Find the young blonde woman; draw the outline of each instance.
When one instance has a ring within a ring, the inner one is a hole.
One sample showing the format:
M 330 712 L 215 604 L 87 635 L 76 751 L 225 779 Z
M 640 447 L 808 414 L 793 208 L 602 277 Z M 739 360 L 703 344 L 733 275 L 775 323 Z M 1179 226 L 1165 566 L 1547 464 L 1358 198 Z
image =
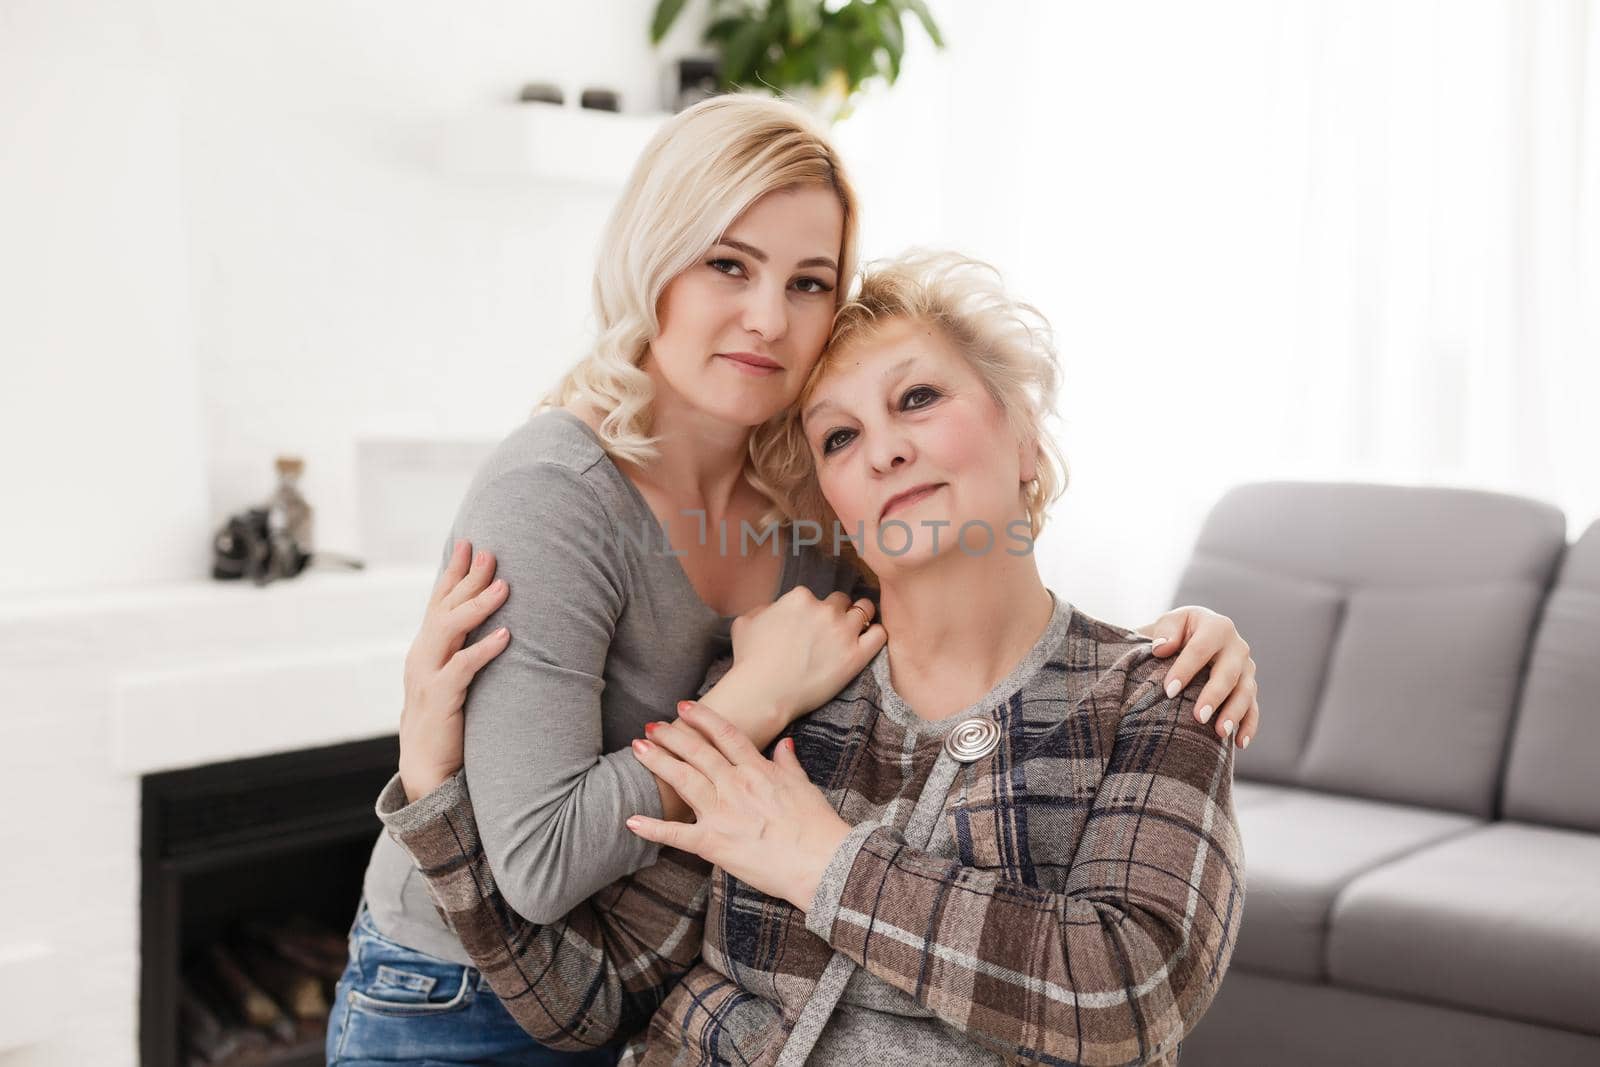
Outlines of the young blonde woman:
M 1202 681 L 1171 697 L 1147 637 L 1085 615 L 1042 585 L 1030 546 L 1061 483 L 1061 468 L 1042 426 L 1057 376 L 1047 331 L 978 264 L 951 255 L 906 259 L 871 272 L 781 434 L 757 460 L 790 514 L 859 532 L 860 559 L 878 578 L 887 644 L 833 699 L 784 730 L 769 759 L 733 722 L 710 683 L 726 671 L 782 671 L 782 650 L 741 639 L 772 627 L 759 617 L 708 676 L 708 694 L 633 742 L 635 757 L 693 808 L 693 823 L 636 815 L 626 825 L 641 838 L 665 846 L 657 865 L 622 880 L 557 924 L 531 924 L 507 908 L 479 844 L 467 782 L 459 773 L 417 800 L 398 774 L 377 805 L 391 833 L 416 860 L 438 903 L 516 1019 L 544 1040 L 582 1048 L 642 1029 L 622 1058 L 638 1064 L 827 1064 L 1170 1063 L 1225 976 L 1243 907 L 1242 853 L 1231 803 L 1232 743 L 1195 721 Z
M 707 667 L 730 650 L 736 617 L 772 617 L 758 639 L 782 648 L 780 700 L 764 696 L 778 677 L 731 670 L 713 696 L 751 743 L 766 745 L 798 715 L 823 703 L 882 649 L 871 589 L 829 543 L 788 527 L 760 541 L 774 497 L 751 460 L 771 444 L 822 350 L 854 266 L 858 207 L 835 151 L 802 110 L 755 97 L 722 97 L 673 118 L 643 154 L 607 227 L 593 287 L 598 341 L 533 418 L 507 438 L 477 474 L 455 519 L 452 551 L 406 663 L 405 778 L 420 796 L 466 763 L 487 861 L 510 908 L 538 923 L 556 923 L 599 890 L 657 861 L 659 845 L 619 830 L 632 813 L 686 820 L 690 809 L 631 755 L 628 741 L 681 697 L 693 695 Z M 556 1063 L 571 1059 L 528 1038 L 485 983 L 458 935 L 437 914 L 411 859 L 382 834 L 369 864 L 327 1045 L 329 1062 Z M 1146 629 L 1165 638 L 1163 654 L 1183 650 L 1168 675 L 1175 692 L 1211 664 L 1202 700 L 1217 729 L 1248 738 L 1255 728 L 1254 665 L 1231 622 L 1200 607 L 1167 613 Z M 439 748 L 420 743 L 463 711 L 468 723 Z

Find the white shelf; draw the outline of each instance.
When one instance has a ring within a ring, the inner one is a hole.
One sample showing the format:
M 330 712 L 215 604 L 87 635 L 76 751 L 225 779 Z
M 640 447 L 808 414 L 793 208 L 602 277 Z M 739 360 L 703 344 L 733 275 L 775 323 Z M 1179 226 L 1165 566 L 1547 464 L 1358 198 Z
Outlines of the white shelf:
M 546 103 L 521 103 L 461 117 L 452 121 L 439 142 L 441 168 L 462 176 L 517 178 L 545 184 L 603 191 L 619 191 L 644 147 L 670 116 L 666 113 L 614 113 Z
M 63 1019 L 69 1015 L 50 991 L 64 989 L 68 979 L 61 955 L 51 946 L 39 943 L 0 947 L 0 1012 L 0 1059 L 11 1059 L 3 1053 L 40 1042 L 60 1031 Z

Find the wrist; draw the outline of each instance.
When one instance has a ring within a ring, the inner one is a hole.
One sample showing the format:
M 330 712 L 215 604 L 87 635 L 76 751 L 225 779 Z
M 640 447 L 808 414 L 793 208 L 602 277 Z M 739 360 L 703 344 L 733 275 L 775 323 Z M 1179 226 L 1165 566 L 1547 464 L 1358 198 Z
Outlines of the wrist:
M 802 911 L 809 913 L 815 905 L 815 898 L 822 880 L 839 849 L 851 834 L 851 827 L 843 819 L 835 818 L 826 826 L 818 829 L 805 853 L 806 858 L 803 864 L 802 873 L 789 900 Z
M 736 664 L 700 701 L 736 726 L 760 750 L 772 742 L 796 716 L 790 704 L 772 691 L 772 687 L 752 677 L 749 671 L 741 672 Z
M 449 778 L 450 774 L 441 774 L 437 768 L 421 769 L 409 768 L 402 764 L 399 769 L 400 780 L 408 804 L 414 803 L 435 790 Z

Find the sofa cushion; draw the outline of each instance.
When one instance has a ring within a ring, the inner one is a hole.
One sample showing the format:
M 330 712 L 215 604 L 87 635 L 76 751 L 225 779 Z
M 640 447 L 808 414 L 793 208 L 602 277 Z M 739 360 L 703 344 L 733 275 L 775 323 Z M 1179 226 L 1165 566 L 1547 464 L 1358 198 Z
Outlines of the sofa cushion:
M 1249 643 L 1258 668 L 1258 699 L 1266 714 L 1265 726 L 1236 764 L 1236 774 L 1253 780 L 1297 783 L 1300 759 L 1313 723 L 1325 677 L 1330 649 L 1334 648 L 1345 592 L 1330 584 L 1283 575 L 1224 559 L 1196 555 L 1188 565 L 1177 593 L 1177 602 L 1202 604 L 1229 615 Z
M 1235 811 L 1241 810 L 1246 807 L 1255 807 L 1263 804 L 1276 802 L 1295 795 L 1300 795 L 1303 791 L 1293 787 L 1287 787 L 1248 781 L 1236 778 L 1232 787 L 1232 798 Z
M 1341 984 L 1600 1035 L 1600 835 L 1498 822 L 1436 844 L 1382 866 L 1355 879 L 1341 895 L 1334 909 L 1329 948 L 1330 978 Z
M 1518 691 L 1520 676 L 1543 590 L 1532 582 L 1509 582 L 1355 590 L 1349 596 L 1340 636 L 1331 658 L 1322 705 L 1301 761 L 1301 783 L 1327 790 L 1490 817 Z
M 1208 515 L 1178 590 L 1179 599 L 1198 601 L 1232 616 L 1252 645 L 1266 717 L 1260 739 L 1238 766 L 1239 775 L 1489 816 L 1537 608 L 1565 548 L 1566 519 L 1547 503 L 1504 494 L 1454 488 L 1278 482 L 1239 486 L 1223 496 Z
M 1252 787 L 1238 782 L 1242 796 L 1234 804 L 1244 850 L 1246 904 L 1232 966 L 1312 980 L 1322 979 L 1325 971 L 1325 934 L 1330 910 L 1339 892 L 1359 875 L 1384 862 L 1481 824 L 1468 816 L 1280 787 Z
M 1528 822 L 1600 831 L 1600 789 L 1594 786 L 1595 768 L 1600 765 L 1600 656 L 1596 656 L 1596 638 L 1600 633 L 1600 522 L 1595 522 L 1569 550 L 1537 628 L 1522 699 L 1517 716 L 1503 791 L 1503 815 Z

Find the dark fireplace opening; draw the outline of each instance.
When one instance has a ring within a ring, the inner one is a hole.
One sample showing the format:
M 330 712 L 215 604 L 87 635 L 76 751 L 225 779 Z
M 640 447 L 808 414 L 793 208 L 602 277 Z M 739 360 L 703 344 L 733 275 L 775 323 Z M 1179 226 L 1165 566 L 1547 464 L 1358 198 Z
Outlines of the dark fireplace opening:
M 142 1067 L 306 1067 L 323 1064 L 323 1041 L 333 985 L 344 963 L 345 939 L 360 896 L 362 876 L 380 825 L 372 810 L 377 794 L 397 765 L 398 739 L 389 737 L 145 776 L 142 787 L 140 1047 Z

